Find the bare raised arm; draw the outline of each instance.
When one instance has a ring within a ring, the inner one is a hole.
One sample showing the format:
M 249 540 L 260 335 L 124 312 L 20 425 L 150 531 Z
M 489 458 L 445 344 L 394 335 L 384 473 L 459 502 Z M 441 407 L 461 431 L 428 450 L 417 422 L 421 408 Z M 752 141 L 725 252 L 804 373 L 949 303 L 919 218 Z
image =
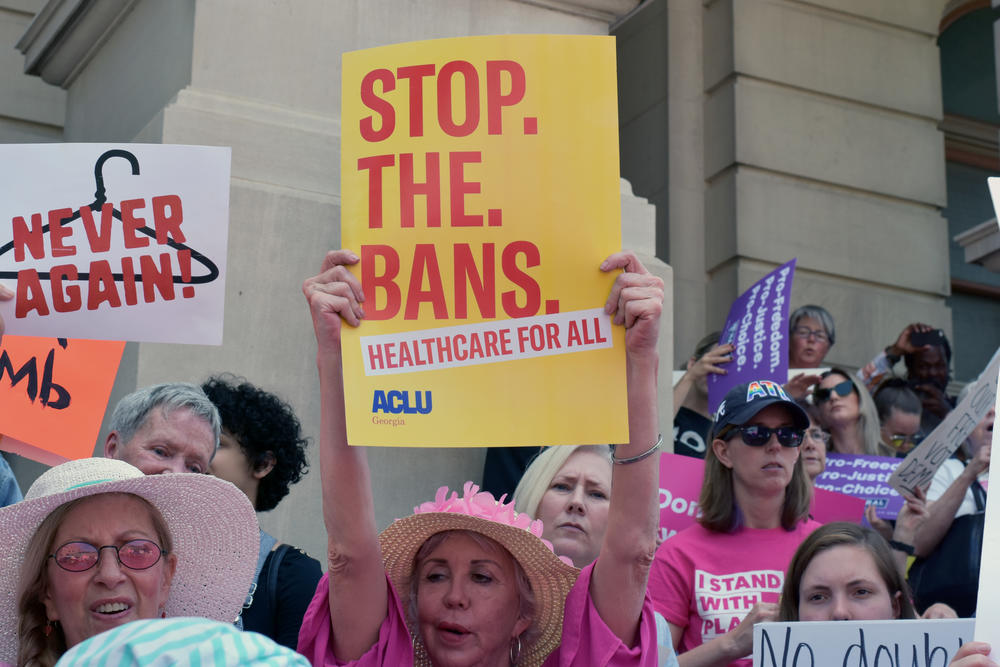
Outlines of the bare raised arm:
M 348 447 L 346 431 L 341 349 L 341 329 L 343 321 L 357 327 L 364 316 L 362 305 L 364 298 L 359 281 L 344 267 L 359 262 L 355 254 L 345 249 L 327 253 L 320 274 L 304 281 L 302 289 L 310 308 L 317 342 L 317 366 L 319 372 L 321 403 L 320 458 L 324 521 L 328 536 L 329 595 L 334 653 L 339 660 L 355 660 L 376 643 L 380 626 L 387 613 L 387 588 L 377 536 L 369 469 L 365 449 Z
M 635 646 L 649 569 L 655 553 L 656 541 L 659 455 L 655 454 L 634 463 L 614 464 L 607 532 L 592 577 L 591 592 L 594 603 L 603 620 L 627 645 Z M 659 323 L 663 304 L 663 282 L 648 272 L 632 252 L 622 252 L 610 256 L 599 267 L 604 272 L 624 270 L 617 278 L 606 303 L 605 312 L 611 315 L 614 323 L 625 327 L 626 366 L 628 401 L 629 442 L 616 447 L 615 458 L 626 460 L 648 451 L 658 440 L 657 384 Z

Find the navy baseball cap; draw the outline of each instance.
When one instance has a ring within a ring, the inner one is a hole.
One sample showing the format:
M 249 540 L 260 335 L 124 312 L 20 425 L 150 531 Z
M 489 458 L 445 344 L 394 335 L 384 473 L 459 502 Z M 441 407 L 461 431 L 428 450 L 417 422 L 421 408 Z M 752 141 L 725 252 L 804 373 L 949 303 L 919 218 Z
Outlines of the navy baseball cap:
M 742 426 L 765 408 L 772 405 L 783 405 L 793 417 L 794 425 L 797 429 L 804 430 L 809 427 L 809 417 L 785 392 L 778 382 L 767 380 L 760 380 L 735 386 L 726 395 L 715 414 L 714 431 L 717 435 L 725 427 L 731 425 Z

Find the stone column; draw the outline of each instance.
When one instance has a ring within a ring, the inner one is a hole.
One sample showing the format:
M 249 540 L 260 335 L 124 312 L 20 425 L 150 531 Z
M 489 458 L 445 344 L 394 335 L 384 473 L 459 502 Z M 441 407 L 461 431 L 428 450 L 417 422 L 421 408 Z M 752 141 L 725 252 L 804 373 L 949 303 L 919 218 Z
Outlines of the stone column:
M 230 145 L 233 157 L 224 345 L 219 347 L 130 343 L 111 402 L 135 387 L 170 380 L 199 381 L 211 373 L 230 371 L 281 395 L 293 405 L 313 442 L 309 458 L 318 470 L 316 444 L 319 410 L 312 327 L 300 290 L 301 281 L 316 271 L 326 249 L 340 247 L 340 57 L 344 51 L 403 41 L 474 34 L 523 33 L 607 34 L 609 23 L 636 6 L 638 0 L 423 0 L 419 3 L 384 0 L 299 0 L 277 3 L 260 0 L 94 0 L 50 0 L 19 42 L 28 71 L 67 92 L 65 140 Z M 380 526 L 409 513 L 414 505 L 432 496 L 437 484 L 457 485 L 481 477 L 483 450 L 371 449 L 370 453 Z M 266 530 L 322 559 L 326 548 L 320 516 L 320 479 L 311 473 L 276 510 L 260 517 Z M 652 257 L 652 209 L 626 186 L 622 201 L 641 230 L 645 254 Z M 666 326 L 663 366 L 670 369 L 670 326 Z M 663 409 L 669 425 L 669 392 Z M 655 269 L 669 280 L 669 266 Z
M 798 257 L 792 305 L 815 303 L 825 306 L 837 320 L 837 342 L 826 360 L 834 364 L 861 365 L 911 321 L 932 322 L 950 333 L 951 319 L 943 298 L 949 293 L 947 224 L 938 211 L 945 205 L 944 145 L 938 126 L 942 116 L 940 70 L 936 38 L 943 0 L 874 3 L 843 0 L 807 3 L 789 0 L 709 0 L 704 3 L 704 101 L 705 255 L 709 279 L 707 320 L 721 323 L 733 297 L 776 265 Z

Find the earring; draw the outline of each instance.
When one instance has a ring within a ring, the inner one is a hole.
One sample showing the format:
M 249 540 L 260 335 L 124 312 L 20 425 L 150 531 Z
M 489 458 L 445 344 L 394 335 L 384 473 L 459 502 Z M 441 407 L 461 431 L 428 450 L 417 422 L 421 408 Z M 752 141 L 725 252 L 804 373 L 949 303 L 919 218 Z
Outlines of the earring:
M 430 664 L 424 645 L 418 633 L 411 632 L 411 644 L 415 665 Z
M 53 630 L 53 622 L 47 619 L 45 625 L 43 629 L 43 633 L 46 638 L 52 634 Z
M 521 643 L 520 634 L 512 639 L 509 650 L 510 666 L 516 667 L 521 653 Z

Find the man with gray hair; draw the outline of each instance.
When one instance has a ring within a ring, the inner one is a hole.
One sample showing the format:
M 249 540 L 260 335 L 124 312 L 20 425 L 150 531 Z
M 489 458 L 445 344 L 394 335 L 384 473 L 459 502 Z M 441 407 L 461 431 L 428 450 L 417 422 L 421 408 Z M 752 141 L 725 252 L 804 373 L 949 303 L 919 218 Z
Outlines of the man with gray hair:
M 126 461 L 148 475 L 172 472 L 206 473 L 219 444 L 220 418 L 217 409 L 200 388 L 190 383 L 165 383 L 138 390 L 121 399 L 113 412 L 104 450 L 105 457 Z

